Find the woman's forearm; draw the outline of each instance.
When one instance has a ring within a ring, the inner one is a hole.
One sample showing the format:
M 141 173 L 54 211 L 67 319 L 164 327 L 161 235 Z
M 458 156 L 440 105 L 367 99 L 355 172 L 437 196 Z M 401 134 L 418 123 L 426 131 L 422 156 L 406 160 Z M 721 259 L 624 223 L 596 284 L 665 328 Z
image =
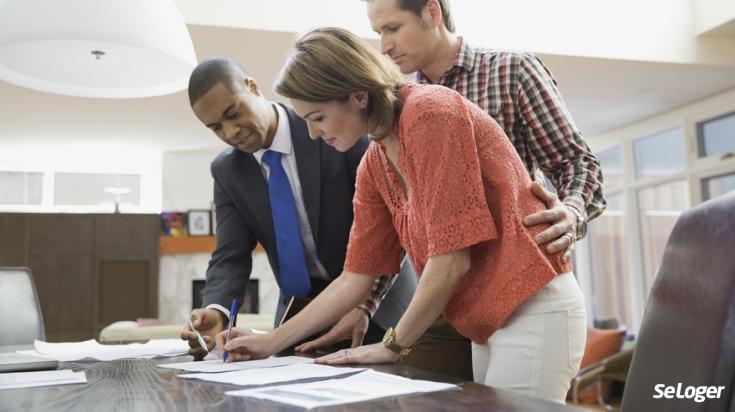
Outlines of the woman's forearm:
M 276 345 L 274 352 L 278 352 L 316 333 L 333 324 L 349 311 L 364 301 L 367 295 L 371 290 L 375 280 L 373 276 L 343 272 L 339 277 L 329 284 L 327 288 L 323 291 L 299 313 L 273 332 Z
M 418 339 L 441 314 L 454 293 L 457 283 L 470 267 L 470 250 L 467 248 L 462 250 L 442 255 L 430 257 L 426 265 L 413 298 L 404 314 L 395 329 L 396 333 L 396 343 L 402 346 L 412 346 Z

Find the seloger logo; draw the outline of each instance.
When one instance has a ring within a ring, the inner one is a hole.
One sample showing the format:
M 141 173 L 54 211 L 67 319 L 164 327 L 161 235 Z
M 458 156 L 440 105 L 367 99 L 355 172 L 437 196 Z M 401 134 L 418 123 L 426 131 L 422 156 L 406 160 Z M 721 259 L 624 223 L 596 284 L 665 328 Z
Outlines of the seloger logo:
M 704 402 L 707 399 L 719 399 L 725 386 L 688 386 L 684 388 L 681 382 L 675 386 L 668 386 L 664 384 L 657 384 L 654 388 L 655 393 L 653 396 L 654 399 L 660 399 L 662 398 L 671 399 L 675 398 L 680 399 L 692 399 L 698 403 Z

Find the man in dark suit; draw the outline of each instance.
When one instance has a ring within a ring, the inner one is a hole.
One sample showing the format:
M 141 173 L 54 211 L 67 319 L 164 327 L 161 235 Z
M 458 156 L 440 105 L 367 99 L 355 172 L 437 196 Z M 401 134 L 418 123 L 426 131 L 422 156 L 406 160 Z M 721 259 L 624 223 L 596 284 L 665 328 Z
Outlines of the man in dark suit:
M 269 102 L 261 92 L 256 82 L 234 61 L 223 57 L 204 60 L 192 73 L 188 89 L 191 107 L 200 121 L 231 147 L 220 154 L 211 164 L 217 220 L 217 246 L 209 263 L 204 294 L 204 308 L 193 310 L 191 318 L 193 326 L 202 333 L 209 348 L 213 346 L 213 337 L 225 328 L 230 314 L 228 308 L 233 298 L 242 299 L 251 274 L 253 250 L 258 242 L 263 246 L 281 291 L 276 317 L 277 322 L 291 296 L 314 297 L 342 272 L 348 238 L 353 216 L 352 205 L 357 167 L 368 144 L 367 137 L 348 152 L 341 153 L 327 146 L 322 139 L 311 140 L 305 123 L 287 106 Z M 353 346 L 360 345 L 364 336 L 366 342 L 379 342 L 386 327 L 395 323 L 407 306 L 415 288 L 415 276 L 400 276 L 386 298 L 389 287 L 384 276 L 378 279 L 372 293 L 365 302 L 343 317 L 328 334 L 326 341 L 352 338 Z M 189 341 L 192 355 L 198 358 L 205 354 L 188 326 L 181 333 L 181 338 Z M 385 301 L 376 315 L 376 309 L 385 296 Z

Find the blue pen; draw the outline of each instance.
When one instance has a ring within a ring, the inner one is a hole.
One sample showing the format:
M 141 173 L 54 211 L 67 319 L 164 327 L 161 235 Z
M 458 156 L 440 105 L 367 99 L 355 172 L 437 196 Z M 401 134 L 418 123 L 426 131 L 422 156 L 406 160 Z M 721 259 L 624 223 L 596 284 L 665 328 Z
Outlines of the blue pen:
M 238 300 L 235 298 L 233 298 L 230 310 L 230 315 L 228 325 L 228 329 L 225 341 L 225 345 L 229 340 L 231 335 L 231 331 L 234 325 L 235 325 L 235 321 L 237 316 L 237 312 Z M 226 362 L 228 354 L 226 350 L 223 355 L 223 362 Z

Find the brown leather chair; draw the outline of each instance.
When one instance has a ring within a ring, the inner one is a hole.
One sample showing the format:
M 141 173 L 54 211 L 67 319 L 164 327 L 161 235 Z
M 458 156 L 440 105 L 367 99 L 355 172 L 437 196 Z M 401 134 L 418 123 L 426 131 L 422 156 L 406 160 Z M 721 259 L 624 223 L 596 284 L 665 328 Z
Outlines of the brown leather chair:
M 704 203 L 682 214 L 678 220 L 667 243 L 661 266 L 652 289 L 637 342 L 623 397 L 622 410 L 626 412 L 683 411 L 734 412 L 735 358 L 735 192 Z M 687 395 L 687 386 L 724 386 L 719 399 L 707 399 L 697 403 L 695 399 L 676 398 L 676 391 L 673 399 L 657 398 L 656 384 L 676 387 L 680 382 L 682 395 Z
M 568 398 L 573 404 L 598 404 L 604 409 L 609 411 L 620 410 L 621 397 L 622 391 L 616 390 L 624 385 L 628 372 L 633 350 L 631 349 L 620 352 L 626 333 L 625 329 L 598 329 L 587 327 L 587 341 L 585 345 L 585 351 L 578 374 L 572 380 Z

